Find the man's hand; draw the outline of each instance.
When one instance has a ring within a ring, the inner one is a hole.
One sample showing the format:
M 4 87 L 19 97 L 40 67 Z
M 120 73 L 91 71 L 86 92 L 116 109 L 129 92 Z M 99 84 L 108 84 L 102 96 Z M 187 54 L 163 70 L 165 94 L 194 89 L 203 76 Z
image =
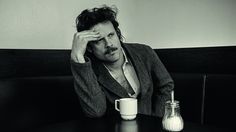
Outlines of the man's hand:
M 101 38 L 101 34 L 100 36 L 99 32 L 94 31 L 90 30 L 86 30 L 84 31 L 75 33 L 73 38 L 73 42 L 72 47 L 71 56 L 72 60 L 74 60 L 76 62 L 81 63 L 85 63 L 84 55 L 87 47 L 88 42 L 93 41 L 99 40 Z

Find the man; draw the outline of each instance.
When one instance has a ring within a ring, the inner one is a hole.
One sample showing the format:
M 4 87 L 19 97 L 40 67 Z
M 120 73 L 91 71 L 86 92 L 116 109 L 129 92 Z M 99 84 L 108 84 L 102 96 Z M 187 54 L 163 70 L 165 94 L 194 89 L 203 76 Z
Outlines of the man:
M 77 33 L 74 34 L 71 56 L 71 69 L 74 77 L 75 89 L 84 112 L 88 117 L 98 117 L 114 113 L 114 103 L 116 99 L 127 97 L 138 99 L 138 113 L 162 117 L 164 113 L 164 106 L 166 101 L 170 99 L 170 94 L 174 86 L 173 81 L 169 74 L 153 49 L 148 46 L 140 44 L 127 44 L 122 42 L 122 36 L 120 31 L 118 22 L 116 20 L 116 10 L 110 7 L 104 6 L 103 7 L 84 10 L 76 19 Z

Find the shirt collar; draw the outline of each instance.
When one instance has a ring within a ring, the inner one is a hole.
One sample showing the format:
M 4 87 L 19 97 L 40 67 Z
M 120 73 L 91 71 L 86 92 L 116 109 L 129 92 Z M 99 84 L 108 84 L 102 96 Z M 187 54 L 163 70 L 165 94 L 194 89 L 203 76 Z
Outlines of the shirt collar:
M 128 59 L 125 52 L 124 52 L 123 48 L 120 49 L 122 50 L 124 57 L 124 64 L 129 63 Z

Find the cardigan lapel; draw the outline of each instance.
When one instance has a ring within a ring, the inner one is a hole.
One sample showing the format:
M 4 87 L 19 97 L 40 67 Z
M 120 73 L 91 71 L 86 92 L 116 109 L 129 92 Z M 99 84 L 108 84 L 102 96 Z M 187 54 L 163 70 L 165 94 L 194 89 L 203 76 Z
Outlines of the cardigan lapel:
M 127 54 L 133 65 L 137 75 L 140 83 L 140 87 L 141 95 L 145 95 L 147 91 L 150 86 L 150 79 L 149 74 L 146 68 L 145 69 L 145 64 L 144 64 L 142 59 L 141 59 L 139 55 L 138 57 L 137 51 L 134 50 L 128 47 L 130 46 L 127 44 L 123 44 L 122 46 L 125 50 Z
M 128 44 L 122 44 L 123 49 L 124 49 L 132 63 L 134 67 L 140 83 L 140 88 L 142 96 L 143 95 L 145 95 L 147 91 L 150 86 L 150 79 L 149 74 L 143 63 L 143 60 L 138 56 L 137 51 L 134 50 L 130 48 Z M 120 97 L 129 97 L 129 96 L 125 89 L 113 78 L 102 63 L 94 60 L 95 61 L 94 66 L 94 71 L 98 78 L 98 82 L 107 89 Z
M 113 78 L 102 63 L 98 63 L 94 66 L 96 67 L 95 73 L 97 74 L 98 78 L 98 82 L 108 90 L 112 92 L 120 97 L 129 97 L 129 96 L 125 89 Z

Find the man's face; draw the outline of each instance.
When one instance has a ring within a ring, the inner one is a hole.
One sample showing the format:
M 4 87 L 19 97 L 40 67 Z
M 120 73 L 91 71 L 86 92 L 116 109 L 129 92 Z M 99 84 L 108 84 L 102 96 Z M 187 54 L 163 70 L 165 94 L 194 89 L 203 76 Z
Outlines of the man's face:
M 112 23 L 109 21 L 103 23 L 99 23 L 90 29 L 100 33 L 101 37 L 98 41 L 92 42 L 91 47 L 92 52 L 97 58 L 106 63 L 113 63 L 117 61 L 121 58 L 122 53 L 121 48 L 121 44 L 116 32 L 114 28 Z

